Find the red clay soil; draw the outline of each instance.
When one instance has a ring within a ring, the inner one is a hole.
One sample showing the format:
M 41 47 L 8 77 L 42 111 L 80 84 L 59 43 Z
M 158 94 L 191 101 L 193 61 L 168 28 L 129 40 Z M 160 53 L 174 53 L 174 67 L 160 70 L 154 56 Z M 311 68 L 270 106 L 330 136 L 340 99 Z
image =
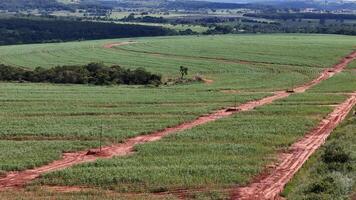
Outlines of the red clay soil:
M 292 93 L 284 91 L 277 92 L 273 95 L 262 99 L 245 103 L 235 108 L 234 107 L 222 109 L 210 114 L 200 117 L 195 120 L 149 134 L 135 137 L 127 140 L 124 143 L 103 147 L 101 152 L 99 149 L 95 149 L 88 151 L 83 151 L 71 153 L 65 153 L 61 159 L 44 166 L 23 171 L 9 172 L 5 177 L 0 179 L 0 190 L 22 187 L 27 183 L 43 174 L 67 168 L 81 163 L 92 162 L 98 159 L 103 158 L 109 159 L 115 156 L 122 156 L 134 153 L 134 145 L 156 141 L 170 134 L 179 132 L 229 116 L 235 113 L 251 110 L 257 107 L 271 103 L 276 100 L 288 97 Z M 356 58 L 356 51 L 345 58 L 338 64 L 329 70 L 325 70 L 319 77 L 309 83 L 294 89 L 294 92 L 303 92 L 313 86 L 339 72 L 346 67 L 349 62 Z M 338 118 L 335 116 L 336 123 L 342 120 L 342 116 Z M 324 132 L 319 132 L 319 134 L 324 134 Z M 337 110 L 345 110 L 341 108 Z M 338 111 L 336 114 L 341 114 Z
M 338 124 L 344 120 L 344 119 L 356 104 L 356 94 L 352 94 L 347 100 L 335 108 L 335 110 L 331 113 L 313 130 L 291 146 L 288 152 L 281 155 L 281 162 L 272 170 L 268 174 L 263 176 L 258 180 L 246 187 L 238 188 L 232 192 L 232 199 L 249 200 L 253 200 L 276 199 L 280 199 L 279 195 L 283 190 L 285 185 L 291 180 L 294 175 L 308 159 L 325 141 L 332 131 L 336 128 Z

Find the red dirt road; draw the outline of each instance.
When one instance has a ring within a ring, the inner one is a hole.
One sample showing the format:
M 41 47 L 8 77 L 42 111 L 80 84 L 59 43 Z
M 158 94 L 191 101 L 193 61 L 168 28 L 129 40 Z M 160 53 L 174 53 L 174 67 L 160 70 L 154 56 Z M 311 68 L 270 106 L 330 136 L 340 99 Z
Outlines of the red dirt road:
M 232 199 L 249 200 L 280 199 L 279 195 L 283 190 L 285 185 L 291 180 L 293 176 L 316 150 L 323 144 L 332 131 L 336 128 L 338 124 L 344 120 L 344 119 L 356 104 L 356 94 L 352 94 L 347 100 L 335 108 L 335 110 L 326 117 L 317 127 L 304 137 L 289 148 L 289 152 L 281 154 L 281 162 L 267 175 L 248 186 L 243 188 L 238 188 L 232 192 Z
M 94 149 L 90 151 L 92 155 L 88 155 L 88 151 L 83 151 L 72 153 L 65 153 L 61 159 L 44 166 L 29 170 L 17 172 L 9 172 L 5 177 L 0 179 L 0 190 L 21 187 L 32 180 L 38 177 L 42 174 L 70 167 L 74 165 L 86 162 L 92 162 L 98 159 L 103 158 L 109 159 L 115 156 L 121 156 L 130 154 L 134 152 L 133 149 L 135 145 L 160 140 L 161 138 L 170 134 L 182 131 L 229 116 L 235 113 L 251 110 L 257 107 L 271 103 L 276 100 L 288 97 L 291 93 L 280 91 L 282 92 L 277 92 L 273 95 L 259 100 L 248 102 L 239 106 L 236 108 L 228 108 L 220 110 L 208 115 L 202 116 L 190 122 L 184 123 L 180 125 L 149 134 L 135 137 L 127 140 L 123 143 L 104 147 L 100 153 L 94 153 L 99 151 L 99 149 Z M 347 64 L 356 58 L 356 51 L 342 60 L 339 64 L 335 65 L 332 69 L 326 70 L 316 79 L 302 86 L 295 88 L 293 92 L 303 92 L 313 86 L 341 71 L 347 66 Z M 334 125 L 335 127 L 343 118 L 343 116 L 340 117 L 336 116 L 337 120 Z M 320 131 L 319 134 L 324 135 L 322 134 L 329 135 L 324 131 Z M 333 114 L 335 115 L 343 114 L 338 112 Z M 273 193 L 279 189 L 269 191 Z M 314 150 L 308 148 L 308 152 Z M 345 110 L 341 108 L 337 110 Z M 234 197 L 237 197 L 237 193 Z

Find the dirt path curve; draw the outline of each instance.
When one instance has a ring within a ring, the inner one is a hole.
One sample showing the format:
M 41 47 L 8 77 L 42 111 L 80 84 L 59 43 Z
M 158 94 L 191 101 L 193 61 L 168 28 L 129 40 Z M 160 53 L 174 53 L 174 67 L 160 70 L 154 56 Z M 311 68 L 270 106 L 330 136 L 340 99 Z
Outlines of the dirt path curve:
M 107 49 L 108 49 L 118 46 L 122 46 L 126 45 L 135 44 L 139 42 L 131 41 L 126 41 L 128 42 L 123 42 L 109 43 L 104 45 L 103 47 Z
M 93 149 L 89 151 L 83 151 L 71 153 L 65 153 L 61 159 L 44 166 L 24 171 L 10 172 L 3 178 L 0 179 L 0 190 L 21 187 L 32 180 L 38 177 L 42 174 L 70 167 L 81 163 L 92 162 L 98 159 L 103 158 L 109 159 L 115 156 L 124 156 L 133 153 L 134 147 L 135 145 L 159 140 L 165 136 L 182 131 L 229 116 L 235 113 L 251 110 L 257 107 L 271 103 L 276 100 L 288 97 L 291 93 L 284 91 L 280 91 L 271 96 L 263 98 L 259 100 L 247 102 L 235 108 L 234 107 L 222 109 L 210 114 L 200 117 L 195 120 L 172 127 L 160 131 L 145 135 L 135 137 L 127 140 L 124 143 L 103 147 L 101 152 L 97 149 Z M 316 79 L 302 86 L 296 88 L 294 92 L 302 92 L 311 87 L 339 72 L 351 61 L 356 58 L 356 51 L 342 60 L 339 64 L 335 65 L 332 69 L 326 70 Z
M 325 141 L 332 131 L 336 128 L 338 124 L 344 120 L 344 119 L 356 104 L 356 93 L 355 93 L 343 103 L 336 107 L 334 111 L 327 116 L 317 127 L 304 137 L 289 148 L 289 152 L 281 154 L 281 162 L 268 174 L 246 187 L 242 188 L 238 188 L 232 192 L 232 199 L 247 200 L 252 200 L 279 199 L 279 194 L 283 191 L 284 187 L 308 159 Z

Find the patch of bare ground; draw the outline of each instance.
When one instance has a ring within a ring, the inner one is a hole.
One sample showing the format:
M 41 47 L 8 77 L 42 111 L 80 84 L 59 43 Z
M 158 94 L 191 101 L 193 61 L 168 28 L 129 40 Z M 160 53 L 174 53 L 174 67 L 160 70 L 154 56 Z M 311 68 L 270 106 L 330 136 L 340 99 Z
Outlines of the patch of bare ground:
M 202 80 L 204 83 L 209 85 L 210 84 L 214 83 L 214 80 L 210 79 L 202 78 Z
M 139 43 L 135 41 L 128 41 L 126 42 L 118 42 L 105 44 L 103 47 L 107 49 L 109 49 L 117 46 L 121 46 L 133 44 Z

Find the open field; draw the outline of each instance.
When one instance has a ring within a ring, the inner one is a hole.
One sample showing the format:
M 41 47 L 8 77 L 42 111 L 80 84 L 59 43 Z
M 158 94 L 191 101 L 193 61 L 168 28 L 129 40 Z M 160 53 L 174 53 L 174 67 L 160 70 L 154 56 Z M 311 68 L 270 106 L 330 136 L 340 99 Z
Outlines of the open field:
M 196 83 L 155 87 L 133 86 L 109 86 L 63 85 L 19 83 L 0 83 L 1 112 L 0 117 L 0 148 L 10 153 L 3 155 L 6 162 L 0 164 L 1 173 L 12 170 L 21 170 L 41 165 L 59 158 L 62 151 L 75 151 L 97 146 L 102 125 L 104 144 L 117 143 L 135 136 L 150 133 L 188 121 L 218 109 L 240 104 L 267 96 L 271 96 L 273 91 L 285 90 L 307 82 L 318 76 L 321 71 L 330 67 L 352 51 L 356 43 L 353 37 L 324 35 L 249 35 L 237 36 L 227 35 L 221 36 L 146 38 L 137 38 L 122 40 L 107 40 L 53 44 L 21 45 L 0 47 L 0 62 L 23 67 L 34 68 L 38 66 L 49 68 L 57 65 L 84 64 L 91 62 L 103 62 L 107 64 L 119 64 L 128 68 L 143 67 L 150 71 L 163 74 L 164 79 L 179 76 L 179 65 L 189 66 L 189 77 L 199 74 L 213 82 L 207 83 Z M 353 62 L 349 69 L 319 84 L 304 94 L 294 94 L 283 100 L 185 131 L 176 135 L 170 135 L 159 141 L 136 146 L 134 155 L 75 166 L 69 169 L 48 174 L 38 180 L 34 184 L 67 185 L 96 187 L 100 189 L 111 189 L 113 193 L 120 192 L 158 192 L 194 188 L 225 189 L 235 186 L 246 185 L 269 164 L 277 160 L 277 153 L 285 149 L 319 123 L 338 104 L 346 99 L 346 94 L 356 90 Z M 105 44 L 114 43 L 130 40 L 138 43 L 104 49 Z M 23 145 L 28 145 L 29 158 L 20 156 L 10 157 L 7 156 L 21 154 Z M 85 198 L 85 194 L 74 194 L 69 198 Z M 98 196 L 108 194 L 97 192 Z M 10 191 L 3 195 L 11 195 Z
M 152 132 L 190 120 L 219 108 L 234 104 L 235 99 L 238 104 L 250 100 L 260 98 L 269 94 L 265 93 L 226 94 L 218 91 L 190 90 L 171 87 L 163 88 L 125 87 L 110 86 L 106 87 L 73 85 L 66 86 L 45 84 L 22 84 L 4 83 L 0 85 L 1 91 L 0 101 L 2 105 L 0 117 L 0 137 L 8 139 L 66 139 L 97 140 L 101 131 L 99 127 L 104 126 L 103 137 L 112 142 L 119 142 L 126 138 L 140 134 Z

